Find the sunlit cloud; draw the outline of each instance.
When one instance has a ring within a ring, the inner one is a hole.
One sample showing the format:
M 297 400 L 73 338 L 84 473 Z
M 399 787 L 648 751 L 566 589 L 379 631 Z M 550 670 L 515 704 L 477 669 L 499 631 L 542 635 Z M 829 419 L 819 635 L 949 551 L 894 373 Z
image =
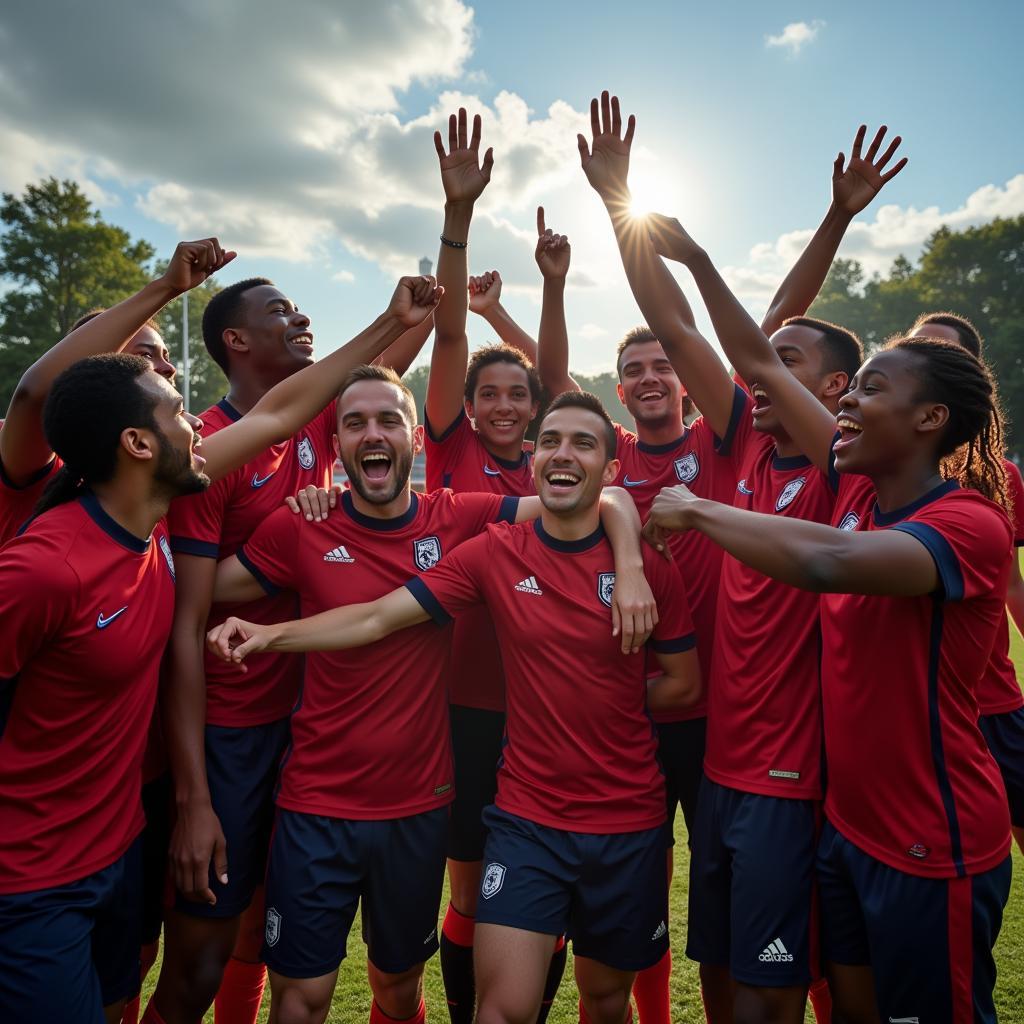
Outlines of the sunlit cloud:
M 815 20 L 811 22 L 800 21 L 787 24 L 780 34 L 770 35 L 765 36 L 765 45 L 769 48 L 779 48 L 787 50 L 790 56 L 796 56 L 803 48 L 814 40 L 825 26 L 825 21 Z

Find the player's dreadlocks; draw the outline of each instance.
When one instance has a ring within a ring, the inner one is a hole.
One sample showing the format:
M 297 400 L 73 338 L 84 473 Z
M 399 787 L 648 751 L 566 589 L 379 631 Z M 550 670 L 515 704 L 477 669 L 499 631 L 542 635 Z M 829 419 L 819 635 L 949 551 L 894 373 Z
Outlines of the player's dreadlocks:
M 1004 466 L 1004 422 L 994 380 L 986 364 L 973 356 L 965 347 L 948 341 L 918 337 L 891 340 L 886 347 L 905 350 L 918 356 L 921 397 L 942 403 L 949 409 L 949 418 L 939 450 L 944 478 L 957 480 L 962 486 L 972 488 L 1001 505 L 1012 515 L 1012 500 L 1007 490 Z

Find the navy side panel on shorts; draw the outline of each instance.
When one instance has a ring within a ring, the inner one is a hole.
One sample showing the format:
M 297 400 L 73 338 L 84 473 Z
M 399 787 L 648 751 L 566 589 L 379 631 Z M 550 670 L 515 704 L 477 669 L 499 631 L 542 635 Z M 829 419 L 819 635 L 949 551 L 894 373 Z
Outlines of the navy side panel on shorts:
M 978 722 L 980 730 L 1001 772 L 1007 793 L 1012 826 L 1024 828 L 1024 707 L 1013 711 L 1000 714 L 980 716 Z
M 450 719 L 454 768 L 455 797 L 451 807 L 448 848 L 448 858 L 459 861 L 479 861 L 483 857 L 486 829 L 482 820 L 483 810 L 494 802 L 497 789 L 497 766 L 501 755 L 505 729 L 504 712 L 451 705 Z

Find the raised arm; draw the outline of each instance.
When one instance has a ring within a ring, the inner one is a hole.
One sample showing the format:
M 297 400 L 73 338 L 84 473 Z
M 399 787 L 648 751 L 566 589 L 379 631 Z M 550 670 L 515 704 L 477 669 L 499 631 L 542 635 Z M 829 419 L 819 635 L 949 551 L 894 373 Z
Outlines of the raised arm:
M 443 292 L 430 277 L 402 277 L 385 312 L 351 341 L 322 360 L 297 372 L 275 386 L 241 419 L 202 441 L 202 453 L 206 460 L 206 474 L 215 479 L 238 467 L 271 445 L 284 441 L 317 415 L 334 397 L 346 375 L 357 365 L 371 362 L 403 333 L 430 316 Z
M 404 376 L 422 349 L 433 328 L 433 316 L 428 316 L 420 323 L 408 329 L 379 356 L 374 360 L 374 364 L 384 366 L 393 370 L 400 376 Z
M 244 671 L 244 659 L 250 654 L 261 651 L 296 652 L 339 650 L 363 646 L 377 641 L 400 629 L 426 621 L 431 617 L 404 586 L 372 602 L 339 607 L 304 619 L 271 625 L 258 625 L 233 617 L 209 632 L 207 642 L 209 649 L 223 660 L 239 664 Z
M 440 132 L 435 132 L 434 138 L 445 196 L 444 223 L 437 267 L 438 283 L 444 288 L 446 296 L 435 313 L 435 335 L 426 400 L 426 413 L 431 427 L 439 436 L 457 419 L 463 408 L 463 396 L 468 357 L 466 326 L 468 304 L 468 272 L 467 251 L 470 227 L 475 203 L 489 181 L 493 162 L 492 149 L 487 150 L 481 163 L 479 156 L 481 121 L 479 115 L 474 116 L 471 138 L 467 133 L 467 113 L 461 107 L 458 114 L 449 117 L 449 150 L 446 154 Z
M 532 363 L 536 365 L 538 358 L 538 344 L 511 316 L 500 301 L 502 283 L 499 271 L 495 270 L 482 275 L 469 278 L 469 310 L 486 320 L 502 342 L 518 350 Z
M 647 323 L 657 336 L 688 393 L 716 433 L 722 437 L 727 431 L 733 406 L 734 384 L 717 353 L 697 329 L 689 304 L 671 273 L 659 258 L 648 236 L 646 220 L 631 215 L 628 176 L 630 150 L 635 127 L 635 118 L 630 114 L 624 137 L 618 98 L 605 91 L 601 95 L 600 108 L 596 99 L 591 102 L 592 141 L 590 148 L 582 135 L 577 137 L 582 165 L 588 180 L 604 203 L 612 224 L 630 287 Z
M 164 273 L 134 295 L 99 314 L 66 336 L 25 371 L 14 392 L 0 435 L 0 462 L 8 479 L 17 486 L 25 484 L 52 459 L 53 455 L 42 429 L 42 412 L 53 382 L 60 373 L 74 363 L 89 356 L 119 351 L 169 301 L 200 284 L 236 257 L 233 251 L 224 252 L 215 237 L 196 241 L 179 243 Z
M 567 236 L 556 234 L 546 227 L 544 209 L 538 206 L 537 215 L 538 240 L 535 252 L 535 258 L 543 278 L 542 310 L 538 335 L 538 351 L 537 368 L 545 394 L 552 398 L 566 391 L 580 391 L 580 386 L 569 374 L 569 346 L 564 303 L 565 284 L 571 257 L 571 249 Z
M 832 181 L 832 200 L 823 220 L 795 264 L 782 283 L 773 299 L 762 323 L 764 333 L 770 336 L 787 318 L 805 314 L 820 290 L 847 229 L 853 218 L 870 204 L 884 185 L 903 169 L 907 162 L 905 156 L 886 172 L 884 167 L 893 157 L 902 140 L 896 135 L 881 156 L 877 156 L 886 134 L 886 126 L 880 127 L 862 158 L 862 150 L 867 126 L 861 124 L 854 139 L 849 164 L 845 165 L 845 155 L 840 151 L 833 166 Z

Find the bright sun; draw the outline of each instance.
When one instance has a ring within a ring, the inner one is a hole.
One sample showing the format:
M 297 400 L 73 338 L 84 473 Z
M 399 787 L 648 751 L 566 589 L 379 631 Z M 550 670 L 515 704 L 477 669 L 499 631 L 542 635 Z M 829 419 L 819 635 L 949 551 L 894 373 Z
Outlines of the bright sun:
M 637 219 L 653 212 L 675 215 L 674 211 L 678 201 L 676 186 L 657 165 L 644 161 L 631 168 L 629 183 L 632 198 L 630 208 L 631 215 Z

